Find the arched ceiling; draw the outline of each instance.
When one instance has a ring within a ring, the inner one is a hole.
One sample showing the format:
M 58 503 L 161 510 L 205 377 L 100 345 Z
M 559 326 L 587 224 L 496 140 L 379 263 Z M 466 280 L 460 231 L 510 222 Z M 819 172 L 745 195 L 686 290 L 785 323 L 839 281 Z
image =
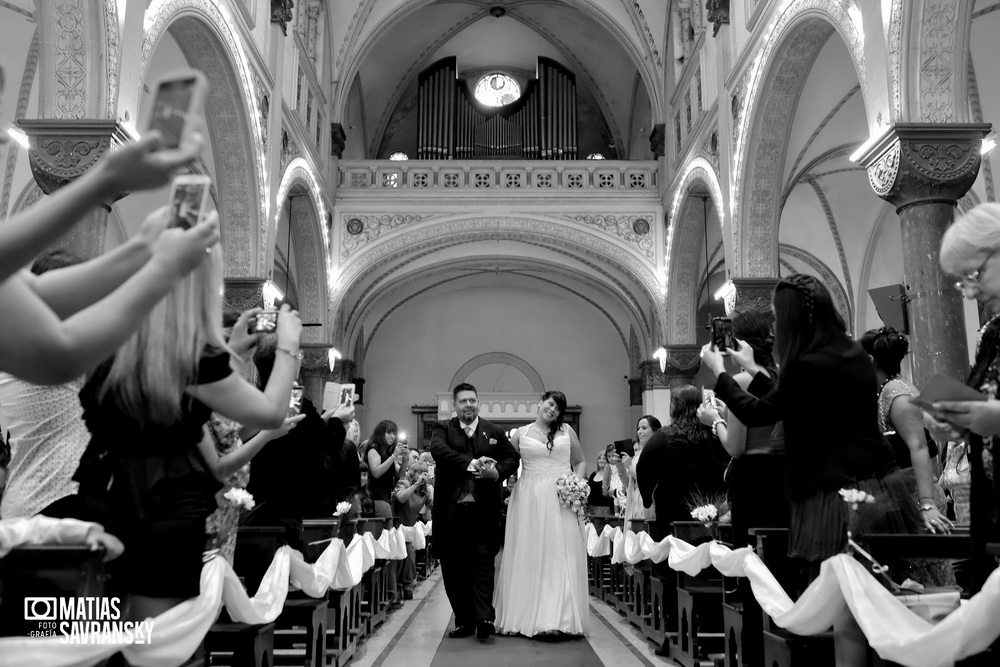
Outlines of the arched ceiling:
M 334 52 L 334 119 L 344 118 L 352 89 L 360 91 L 369 157 L 377 150 L 386 128 L 395 111 L 415 94 L 418 72 L 445 56 L 457 56 L 460 74 L 492 67 L 534 72 L 538 56 L 552 57 L 575 73 L 581 100 L 603 115 L 622 157 L 645 158 L 625 155 L 631 122 L 636 111 L 658 118 L 662 104 L 662 39 L 666 32 L 666 16 L 661 0 L 634 2 L 598 0 L 343 0 L 329 5 Z M 636 81 L 645 88 L 654 109 L 634 110 Z M 506 14 L 494 18 L 489 9 L 500 7 Z

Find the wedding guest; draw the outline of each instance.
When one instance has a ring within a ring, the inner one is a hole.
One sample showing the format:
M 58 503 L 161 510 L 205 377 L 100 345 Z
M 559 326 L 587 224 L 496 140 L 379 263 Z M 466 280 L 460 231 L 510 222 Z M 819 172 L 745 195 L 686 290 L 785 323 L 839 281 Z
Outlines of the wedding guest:
M 610 516 L 613 510 L 613 503 L 612 499 L 605 495 L 603 489 L 605 477 L 608 473 L 607 454 L 602 451 L 597 458 L 597 468 L 592 472 L 588 478 L 588 484 L 590 488 L 590 492 L 588 498 L 588 507 L 591 514 L 602 516 Z
M 995 560 L 985 553 L 985 545 L 1000 541 L 1000 458 L 994 455 L 994 444 L 1000 432 L 1000 403 L 997 399 L 1000 382 L 1000 317 L 994 316 L 980 332 L 974 365 L 966 381 L 967 385 L 985 394 L 989 401 L 936 402 L 931 412 L 939 421 L 927 420 L 932 432 L 939 442 L 964 440 L 968 449 L 967 458 L 970 467 L 971 489 L 971 520 L 970 531 L 973 542 L 972 577 L 973 592 L 978 591 L 996 565 Z M 959 278 L 955 286 L 968 299 L 976 299 L 995 312 L 1000 304 L 1000 260 L 997 256 L 1000 249 L 1000 204 L 984 203 L 974 207 L 948 228 L 942 240 L 939 263 L 946 272 Z
M 789 507 L 784 488 L 785 471 L 783 426 L 781 422 L 748 428 L 731 412 L 723 419 L 718 406 L 703 402 L 698 409 L 698 416 L 701 422 L 711 427 L 726 451 L 732 458 L 725 477 L 731 508 L 734 547 L 747 546 L 749 542 L 748 530 L 752 527 L 788 527 Z M 744 341 L 752 348 L 754 360 L 765 378 L 756 387 L 758 397 L 771 391 L 776 383 L 777 371 L 773 355 L 773 339 L 769 322 L 762 312 L 747 306 L 738 306 L 731 313 L 733 334 L 736 339 Z M 745 391 L 753 379 L 750 373 L 742 369 L 732 378 Z
M 638 489 L 643 507 L 656 506 L 658 532 L 664 535 L 670 531 L 670 523 L 676 521 L 691 521 L 691 508 L 696 504 L 696 498 L 717 498 L 725 495 L 725 487 L 722 476 L 725 466 L 721 445 L 710 429 L 699 421 L 697 412 L 702 396 L 701 391 L 693 385 L 672 388 L 670 396 L 671 416 L 670 425 L 653 433 L 648 439 L 636 466 Z
M 971 488 L 971 464 L 969 460 L 968 447 L 965 441 L 947 442 L 945 448 L 945 462 L 939 482 L 943 488 L 950 495 L 954 521 L 959 524 L 969 525 L 971 512 L 970 504 Z
M 360 480 L 359 489 L 352 502 L 359 515 L 363 517 L 372 517 L 377 516 L 375 508 L 375 503 L 369 490 L 370 472 L 367 464 L 362 462 L 359 464 Z
M 644 447 L 651 436 L 662 428 L 661 422 L 655 417 L 651 415 L 644 415 L 637 420 L 633 454 L 622 453 L 615 464 L 619 475 L 625 488 L 626 498 L 625 520 L 652 520 L 656 519 L 655 505 L 651 504 L 647 505 L 643 502 L 637 483 L 636 465 L 639 460 Z
M 620 460 L 620 454 L 616 449 L 615 444 L 609 444 L 604 451 L 607 462 L 607 470 L 602 483 L 602 494 L 611 500 L 614 512 L 620 516 L 624 515 L 625 507 L 627 500 L 626 496 L 625 485 L 619 473 L 617 464 Z
M 743 390 L 724 369 L 723 357 L 710 343 L 702 349 L 703 362 L 718 377 L 715 393 L 744 424 L 751 427 L 783 421 L 786 453 L 786 492 L 790 499 L 789 554 L 807 563 L 802 575 L 811 579 L 818 575 L 820 562 L 844 549 L 849 509 L 838 493 L 841 488 L 858 488 L 876 496 L 867 527 L 883 532 L 914 532 L 919 526 L 919 517 L 889 448 L 878 429 L 875 374 L 864 350 L 847 336 L 846 326 L 825 286 L 812 276 L 797 273 L 780 280 L 772 297 L 775 316 L 775 356 L 779 366 L 777 386 L 765 394 L 758 387 L 771 381 L 754 359 L 753 349 L 744 342 L 728 353 L 753 376 L 748 392 Z
M 399 517 L 401 525 L 411 527 L 415 525 L 421 513 L 427 508 L 430 501 L 428 474 L 428 465 L 420 461 L 419 460 L 408 468 L 406 474 L 401 476 L 393 492 L 393 503 L 396 516 Z M 399 562 L 397 574 L 399 582 L 402 586 L 403 599 L 412 599 L 416 570 L 415 551 L 412 542 L 406 541 L 407 557 Z
M 279 428 L 285 420 L 292 384 L 298 371 L 301 324 L 297 314 L 285 305 L 278 314 L 277 329 L 279 355 L 263 392 L 232 372 L 229 352 L 221 333 L 223 262 L 221 246 L 217 245 L 202 255 L 199 267 L 160 302 L 115 356 L 101 364 L 82 389 L 80 399 L 92 438 L 75 477 L 80 483 L 79 494 L 106 506 L 104 525 L 124 542 L 125 550 L 113 575 L 116 586 L 128 596 L 126 615 L 131 618 L 154 616 L 198 594 L 206 532 L 206 520 L 216 506 L 214 494 L 220 487 L 199 449 L 212 410 L 250 427 Z
M 384 518 L 392 518 L 392 494 L 400 477 L 405 473 L 410 464 L 409 451 L 404 443 L 397 441 L 398 429 L 395 423 L 389 420 L 383 420 L 376 425 L 371 437 L 364 447 L 365 459 L 369 468 L 369 476 L 368 489 L 372 497 L 376 516 Z M 388 568 L 387 586 L 389 591 L 396 591 L 396 569 Z

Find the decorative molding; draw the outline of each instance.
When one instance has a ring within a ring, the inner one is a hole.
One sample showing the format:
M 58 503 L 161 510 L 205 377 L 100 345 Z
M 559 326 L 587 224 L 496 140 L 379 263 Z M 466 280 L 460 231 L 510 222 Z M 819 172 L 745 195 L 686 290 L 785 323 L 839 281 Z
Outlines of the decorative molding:
M 604 232 L 615 236 L 636 247 L 651 261 L 655 261 L 654 238 L 649 232 L 649 220 L 654 220 L 659 216 L 654 212 L 620 215 L 608 214 L 561 214 L 554 217 L 599 228 Z M 645 222 L 646 233 L 639 234 L 636 229 L 643 229 L 641 222 Z
M 896 206 L 897 212 L 906 207 L 926 202 L 947 202 L 954 205 L 971 187 L 975 180 L 981 164 L 980 146 L 982 139 L 991 129 L 991 124 L 974 123 L 964 124 L 908 123 L 895 125 L 858 160 L 867 168 L 872 187 L 881 198 Z
M 903 0 L 892 0 L 888 40 L 889 46 L 890 68 L 892 91 L 892 105 L 894 116 L 893 121 L 901 120 L 901 52 Z
M 253 83 L 259 118 L 259 124 L 261 133 L 260 138 L 261 144 L 266 156 L 270 110 L 270 96 L 264 81 L 257 69 L 251 68 L 253 79 Z
M 732 281 L 735 289 L 731 293 L 732 304 L 727 300 L 726 307 L 727 315 L 737 306 L 748 306 L 754 308 L 763 313 L 767 314 L 771 313 L 773 292 L 779 280 L 778 278 L 747 278 L 733 277 Z
M 920 4 L 923 11 L 920 17 L 920 54 L 918 78 L 919 92 L 920 120 L 933 123 L 949 123 L 956 121 L 955 94 L 956 78 L 965 74 L 959 70 L 965 56 L 956 52 L 959 8 L 960 0 L 925 0 Z
M 22 74 L 14 119 L 19 120 L 25 117 L 41 52 L 38 28 L 36 26 L 32 39 Z M 6 217 L 12 189 L 15 170 L 20 150 L 8 149 L 3 185 L 2 195 L 0 195 L 0 218 Z
M 655 39 L 643 13 L 642 9 L 638 0 L 632 0 L 631 5 L 633 9 L 633 18 L 638 24 L 638 26 L 645 36 L 649 48 L 649 52 L 658 70 L 662 71 L 663 65 L 661 56 L 657 48 Z
M 289 164 L 297 158 L 301 158 L 302 154 L 293 136 L 289 131 L 283 121 L 282 126 L 281 137 L 280 170 L 284 173 L 287 169 Z
M 304 343 L 300 345 L 300 350 L 303 355 L 301 367 L 303 373 L 308 373 L 318 375 L 324 379 L 328 379 L 331 374 L 329 366 L 329 355 L 328 350 L 335 346 L 328 344 L 316 344 Z
M 640 363 L 640 376 L 643 390 L 658 389 L 667 389 L 692 383 L 701 363 L 700 354 L 701 346 L 693 345 L 670 344 L 665 347 L 667 353 L 665 370 L 661 372 L 659 360 L 647 360 Z
M 55 70 L 53 80 L 55 85 L 53 114 L 58 119 L 83 119 L 87 112 L 87 95 L 89 91 L 87 46 L 91 43 L 90 21 L 91 17 L 86 0 L 51 0 L 50 24 L 54 48 Z
M 263 307 L 263 292 L 264 278 L 231 278 L 227 277 L 224 281 L 224 289 L 223 304 L 225 309 L 241 312 L 252 308 Z
M 342 237 L 340 258 L 345 261 L 354 253 L 383 235 L 391 232 L 403 226 L 425 222 L 440 218 L 445 214 L 390 214 L 374 215 L 351 213 L 341 213 L 341 218 L 347 220 L 346 226 L 351 233 L 349 227 L 356 220 L 361 222 L 361 231 L 356 234 L 352 233 Z
M 114 120 L 99 120 L 21 119 L 18 124 L 30 138 L 29 162 L 34 179 L 45 194 L 51 194 L 80 176 L 111 148 L 127 144 L 132 140 L 126 130 Z M 118 193 L 110 200 L 101 203 L 106 207 L 128 193 Z
M 116 118 L 119 85 L 120 49 L 120 36 L 118 6 L 117 0 L 104 0 L 105 12 L 106 52 L 105 51 L 106 63 L 107 89 L 106 112 L 108 118 Z

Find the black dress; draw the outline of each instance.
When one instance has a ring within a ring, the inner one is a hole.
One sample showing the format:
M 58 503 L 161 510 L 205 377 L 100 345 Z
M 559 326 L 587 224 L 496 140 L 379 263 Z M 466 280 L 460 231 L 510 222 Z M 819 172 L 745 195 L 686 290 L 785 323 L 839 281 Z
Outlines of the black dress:
M 614 501 L 609 497 L 604 495 L 603 490 L 603 481 L 595 481 L 596 469 L 588 478 L 588 484 L 590 489 L 588 499 L 588 506 L 593 507 L 612 507 Z
M 85 421 L 92 436 L 74 479 L 80 483 L 79 494 L 89 506 L 103 511 L 105 528 L 124 542 L 125 552 L 108 566 L 115 590 L 153 597 L 187 598 L 199 595 L 200 576 L 206 541 L 206 520 L 216 507 L 214 495 L 221 485 L 209 470 L 197 449 L 203 435 L 203 426 L 211 416 L 211 408 L 189 396 L 184 396 L 181 419 L 173 424 L 140 424 L 119 408 L 111 394 L 100 399 L 97 390 L 110 368 L 110 360 L 98 368 L 79 393 Z M 220 381 L 231 373 L 227 352 L 207 351 L 200 361 L 196 385 Z

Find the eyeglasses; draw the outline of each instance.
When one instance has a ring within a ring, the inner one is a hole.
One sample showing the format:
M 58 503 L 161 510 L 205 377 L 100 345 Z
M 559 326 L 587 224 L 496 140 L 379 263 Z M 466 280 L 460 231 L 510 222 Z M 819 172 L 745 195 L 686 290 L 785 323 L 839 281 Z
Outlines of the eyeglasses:
M 964 289 L 978 286 L 988 263 L 993 256 L 998 251 L 995 248 L 985 259 L 978 269 L 961 277 L 959 280 L 954 283 L 954 287 L 959 291 L 963 291 Z

